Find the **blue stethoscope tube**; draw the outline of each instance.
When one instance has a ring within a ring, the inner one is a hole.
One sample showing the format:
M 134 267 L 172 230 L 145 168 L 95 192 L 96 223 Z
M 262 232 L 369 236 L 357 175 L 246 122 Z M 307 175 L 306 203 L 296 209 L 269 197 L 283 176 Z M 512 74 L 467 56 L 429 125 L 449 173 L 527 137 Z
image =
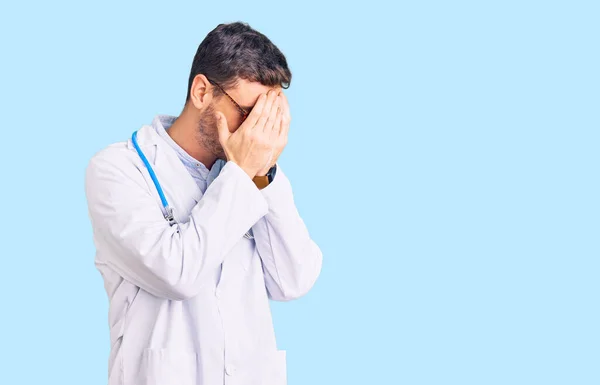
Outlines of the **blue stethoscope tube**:
M 138 144 L 137 139 L 137 130 L 132 135 L 132 143 L 137 152 L 147 169 L 155 186 L 159 196 L 161 200 L 164 211 L 164 218 L 168 221 L 170 225 L 176 224 L 173 213 L 173 209 L 169 205 L 165 195 L 161 186 L 152 167 L 141 149 Z M 248 239 L 253 239 L 253 236 L 248 232 L 243 236 Z
M 171 225 L 175 224 L 172 207 L 170 207 L 159 182 L 153 169 L 138 144 L 137 139 L 137 131 L 132 134 L 132 143 L 138 154 L 141 159 L 145 165 L 153 181 L 158 193 L 162 203 L 164 210 L 164 214 L 165 218 Z

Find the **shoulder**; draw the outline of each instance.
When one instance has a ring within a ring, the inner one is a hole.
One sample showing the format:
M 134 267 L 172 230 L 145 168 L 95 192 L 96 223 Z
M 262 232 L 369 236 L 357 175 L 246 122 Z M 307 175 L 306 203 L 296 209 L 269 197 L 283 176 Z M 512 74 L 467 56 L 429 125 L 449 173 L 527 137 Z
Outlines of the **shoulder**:
M 127 168 L 128 163 L 132 165 L 134 152 L 129 148 L 127 140 L 111 144 L 94 154 L 89 161 L 86 168 L 86 175 L 99 168 Z
M 134 148 L 132 148 L 130 141 L 122 141 L 111 144 L 94 154 L 89 161 L 85 169 L 85 182 L 86 188 L 94 190 L 102 186 L 114 184 L 129 184 L 133 182 L 141 187 L 145 185 L 141 169 L 143 165 Z

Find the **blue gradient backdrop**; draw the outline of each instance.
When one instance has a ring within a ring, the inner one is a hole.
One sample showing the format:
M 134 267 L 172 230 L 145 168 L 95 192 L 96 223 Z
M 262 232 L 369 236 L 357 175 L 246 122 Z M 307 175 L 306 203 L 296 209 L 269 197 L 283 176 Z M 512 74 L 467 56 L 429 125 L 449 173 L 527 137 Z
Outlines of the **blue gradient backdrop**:
M 289 384 L 526 385 L 600 385 L 599 241 L 599 161 L 600 117 L 599 2 L 589 1 L 464 1 L 342 2 L 308 1 L 110 2 L 4 2 L 1 6 L 0 108 L 3 116 L 0 167 L 2 304 L 0 370 L 3 384 L 105 385 L 109 345 L 106 295 L 100 275 L 93 266 L 94 250 L 83 187 L 84 169 L 91 155 L 110 143 L 123 140 L 158 113 L 179 114 L 185 98 L 188 74 L 195 49 L 207 33 L 219 23 L 244 20 L 271 38 L 287 56 L 294 76 L 289 95 L 293 118 L 289 144 L 280 161 L 293 183 L 297 207 L 325 256 L 322 275 L 310 294 L 296 302 L 272 304 L 279 348 L 288 350 Z

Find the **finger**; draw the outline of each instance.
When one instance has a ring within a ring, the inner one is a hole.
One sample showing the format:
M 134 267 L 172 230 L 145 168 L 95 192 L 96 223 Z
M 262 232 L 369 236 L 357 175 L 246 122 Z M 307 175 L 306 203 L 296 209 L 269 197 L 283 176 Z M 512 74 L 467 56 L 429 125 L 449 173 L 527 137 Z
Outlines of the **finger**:
M 267 95 L 267 99 L 266 101 L 260 117 L 256 123 L 255 128 L 259 131 L 264 131 L 267 123 L 269 119 L 274 102 L 277 96 L 277 93 L 273 91 L 269 91 Z
M 284 109 L 285 115 L 284 113 L 284 118 L 287 118 L 288 123 L 291 119 L 289 104 L 287 97 L 283 91 L 280 91 L 280 96 L 282 99 L 282 105 Z
M 267 128 L 265 128 L 265 134 L 266 134 L 268 138 L 268 142 L 275 146 L 277 145 L 280 129 L 283 112 L 280 108 L 279 108 L 276 113 L 274 119 L 273 117 L 272 122 L 271 129 L 267 131 Z M 269 122 L 268 125 L 270 124 Z
M 287 145 L 289 129 L 290 125 L 288 121 L 286 121 L 286 118 L 284 113 L 282 117 L 281 127 L 278 138 L 278 146 L 281 152 L 286 145 Z
M 220 112 L 216 112 L 217 125 L 217 129 L 220 143 L 221 143 L 222 147 L 227 141 L 231 135 L 230 131 L 229 131 L 226 119 L 224 115 Z
M 271 133 L 274 129 L 279 127 L 275 126 L 277 115 L 281 110 L 280 105 L 280 100 L 277 96 L 271 108 L 267 122 L 263 130 L 267 133 Z
M 289 131 L 290 126 L 290 122 L 289 115 L 284 113 L 282 117 L 282 128 L 281 133 L 287 135 Z
M 277 114 L 276 120 L 273 131 L 274 132 L 276 137 L 279 137 L 283 128 L 283 121 L 284 113 L 285 115 L 284 109 L 280 108 Z
M 242 125 L 251 129 L 256 125 L 261 116 L 266 104 L 267 100 L 267 94 L 261 94 L 258 100 L 248 116 Z

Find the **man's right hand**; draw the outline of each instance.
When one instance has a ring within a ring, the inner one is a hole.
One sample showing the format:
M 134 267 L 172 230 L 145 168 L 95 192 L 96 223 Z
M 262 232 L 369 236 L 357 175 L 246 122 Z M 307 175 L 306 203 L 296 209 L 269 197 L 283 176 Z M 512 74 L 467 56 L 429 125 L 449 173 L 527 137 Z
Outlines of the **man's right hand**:
M 253 179 L 262 168 L 271 163 L 278 137 L 283 134 L 280 129 L 283 112 L 281 106 L 281 98 L 276 91 L 268 91 L 270 93 L 261 95 L 248 117 L 234 133 L 230 133 L 225 117 L 221 112 L 217 112 L 217 124 L 220 144 L 223 148 L 228 160 L 235 162 L 240 167 Z

